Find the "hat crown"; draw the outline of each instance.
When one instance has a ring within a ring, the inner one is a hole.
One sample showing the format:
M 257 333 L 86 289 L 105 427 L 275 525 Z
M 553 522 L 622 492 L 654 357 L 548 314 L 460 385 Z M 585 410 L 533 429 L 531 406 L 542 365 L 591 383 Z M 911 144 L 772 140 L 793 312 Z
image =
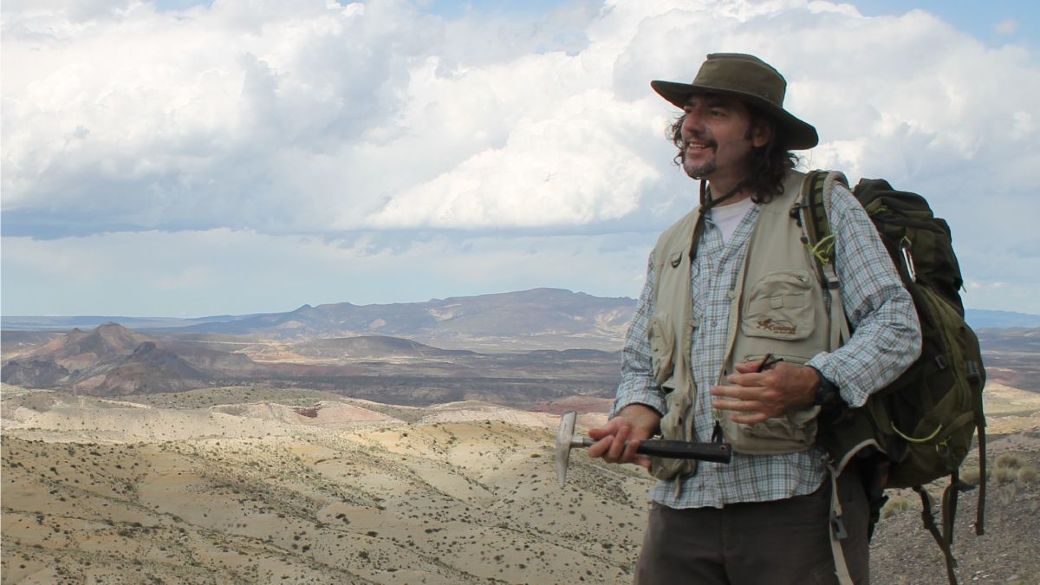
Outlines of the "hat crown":
M 817 145 L 819 139 L 815 128 L 784 109 L 783 104 L 786 91 L 786 80 L 776 69 L 753 55 L 738 53 L 714 53 L 708 55 L 691 84 L 659 80 L 651 80 L 651 87 L 661 96 L 680 109 L 684 108 L 691 96 L 701 93 L 716 93 L 736 97 L 777 122 L 784 145 L 789 149 L 808 149 Z
M 786 80 L 776 69 L 753 55 L 737 53 L 715 53 L 708 55 L 698 72 L 692 85 L 704 90 L 716 89 L 722 91 L 748 95 L 760 98 L 777 106 L 782 107 L 786 91 Z

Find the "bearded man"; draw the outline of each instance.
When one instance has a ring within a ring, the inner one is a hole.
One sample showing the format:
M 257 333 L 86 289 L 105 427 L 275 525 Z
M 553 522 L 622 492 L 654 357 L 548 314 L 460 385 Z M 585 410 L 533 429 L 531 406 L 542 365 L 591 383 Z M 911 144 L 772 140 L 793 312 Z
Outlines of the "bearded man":
M 819 142 L 815 128 L 784 109 L 785 78 L 757 56 L 725 53 L 709 55 L 691 84 L 653 80 L 652 89 L 683 111 L 672 127 L 677 163 L 700 187 L 700 206 L 663 233 L 649 258 L 646 282 L 624 345 L 621 381 L 609 423 L 588 432 L 597 442 L 588 453 L 609 462 L 642 464 L 659 480 L 651 493 L 652 504 L 635 580 L 638 584 L 695 583 L 702 585 L 800 585 L 838 582 L 837 572 L 859 585 L 869 584 L 868 535 L 870 508 L 859 467 L 854 461 L 839 476 L 829 475 L 827 457 L 815 441 L 820 410 L 839 405 L 862 407 L 869 395 L 897 378 L 920 354 L 921 333 L 913 303 L 866 212 L 842 182 L 828 180 L 835 278 L 853 334 L 835 337 L 837 318 L 829 312 L 832 298 L 812 252 L 805 246 L 797 209 L 805 175 L 794 170 L 796 158 L 790 151 L 810 149 Z M 735 453 L 730 464 L 654 459 L 635 453 L 640 441 L 660 433 L 667 439 L 730 442 Z

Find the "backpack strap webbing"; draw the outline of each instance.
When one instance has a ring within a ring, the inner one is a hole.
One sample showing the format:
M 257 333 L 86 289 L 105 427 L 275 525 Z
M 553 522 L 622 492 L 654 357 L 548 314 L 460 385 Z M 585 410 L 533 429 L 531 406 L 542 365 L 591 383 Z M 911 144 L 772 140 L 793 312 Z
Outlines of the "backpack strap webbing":
M 975 392 L 976 399 L 974 407 L 978 448 L 979 466 L 978 500 L 975 527 L 976 535 L 984 535 L 984 513 L 986 494 L 986 479 L 987 475 L 986 454 L 986 435 L 985 431 L 986 419 L 983 410 L 983 403 L 982 392 Z M 985 384 L 979 370 L 981 365 L 973 361 L 968 363 L 970 379 L 977 385 Z
M 835 572 L 839 585 L 855 585 L 848 568 L 840 541 L 848 537 L 842 518 L 842 510 L 838 485 L 838 472 L 832 465 L 828 465 L 828 474 L 831 485 L 829 522 L 828 532 L 835 568 Z
M 815 257 L 818 275 L 827 299 L 830 318 L 830 347 L 837 348 L 851 337 L 840 294 L 840 280 L 837 274 L 834 260 L 835 256 L 835 237 L 831 229 L 829 218 L 831 203 L 830 195 L 835 182 L 847 185 L 847 180 L 842 173 L 817 170 L 807 173 L 799 202 L 792 214 L 797 213 L 802 224 L 804 242 L 811 254 Z M 839 474 L 842 470 L 843 465 L 838 468 Z
M 924 486 L 915 486 L 911 488 L 919 494 L 921 501 L 921 516 L 924 526 L 933 537 L 943 554 L 948 578 L 950 585 L 957 585 L 958 583 L 955 572 L 956 561 L 952 553 L 953 522 L 956 506 L 957 492 L 960 491 L 958 475 L 955 471 L 950 478 L 950 483 L 944 491 L 942 498 L 942 517 L 943 527 L 941 531 L 936 524 L 932 509 L 932 499 Z

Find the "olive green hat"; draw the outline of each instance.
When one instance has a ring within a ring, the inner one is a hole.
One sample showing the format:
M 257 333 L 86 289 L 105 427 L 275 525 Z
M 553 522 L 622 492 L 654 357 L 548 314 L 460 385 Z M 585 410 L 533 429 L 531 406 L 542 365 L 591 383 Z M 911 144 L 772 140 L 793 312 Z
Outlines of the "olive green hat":
M 716 53 L 707 55 L 707 59 L 703 64 L 691 84 L 656 80 L 651 82 L 652 88 L 668 101 L 678 107 L 683 108 L 690 96 L 696 93 L 715 93 L 735 96 L 756 107 L 774 119 L 780 127 L 786 149 L 794 150 L 809 149 L 819 144 L 816 128 L 782 109 L 786 88 L 786 80 L 777 70 L 760 59 L 751 55 L 734 53 Z

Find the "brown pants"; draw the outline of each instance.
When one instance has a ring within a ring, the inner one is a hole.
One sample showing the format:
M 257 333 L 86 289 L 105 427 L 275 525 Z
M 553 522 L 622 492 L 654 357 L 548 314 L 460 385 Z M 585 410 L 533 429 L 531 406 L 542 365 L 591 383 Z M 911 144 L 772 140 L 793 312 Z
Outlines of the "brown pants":
M 634 581 L 636 585 L 793 585 L 836 584 L 835 568 L 828 534 L 831 484 L 828 478 L 817 492 L 780 501 L 729 505 L 722 508 L 673 509 L 654 503 L 651 508 L 648 526 Z M 849 535 L 841 541 L 849 572 L 857 585 L 869 585 L 869 544 L 868 534 L 869 508 L 864 490 L 857 475 L 843 474 L 839 480 L 844 525 Z

